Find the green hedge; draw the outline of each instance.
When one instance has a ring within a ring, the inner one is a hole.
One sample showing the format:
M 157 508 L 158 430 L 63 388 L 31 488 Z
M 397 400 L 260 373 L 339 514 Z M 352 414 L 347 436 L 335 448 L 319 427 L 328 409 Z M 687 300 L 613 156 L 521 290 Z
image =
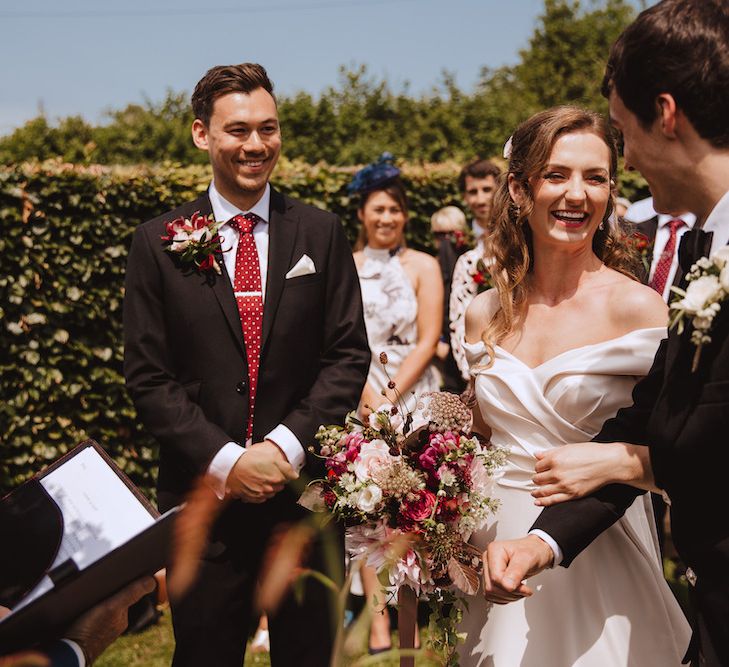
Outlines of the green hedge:
M 137 423 L 134 410 L 124 388 L 121 309 L 126 256 L 134 226 L 195 197 L 207 187 L 210 177 L 209 167 L 151 167 L 129 168 L 85 167 L 49 162 L 0 171 L 0 493 L 19 483 L 88 436 L 102 443 L 127 473 L 151 496 L 154 483 L 156 452 L 152 440 Z M 340 214 L 352 242 L 357 236 L 356 205 L 345 192 L 354 169 L 281 162 L 273 180 L 284 192 Z M 456 186 L 457 164 L 404 166 L 404 178 L 411 200 L 410 243 L 417 248 L 430 249 L 429 217 L 439 206 L 461 203 Z
M 211 175 L 207 167 L 105 168 L 46 163 L 0 170 L 0 433 L 0 492 L 14 486 L 88 436 L 98 440 L 145 491 L 152 491 L 156 454 L 153 443 L 137 423 L 134 410 L 124 389 L 121 309 L 126 256 L 134 226 L 196 196 L 206 188 Z M 273 180 L 284 192 L 337 212 L 345 222 L 352 240 L 357 236 L 355 206 L 344 190 L 353 170 L 282 163 Z M 455 185 L 456 165 L 405 168 L 406 183 L 412 196 L 411 242 L 418 247 L 429 247 L 428 223 L 430 214 L 441 205 L 459 202 Z

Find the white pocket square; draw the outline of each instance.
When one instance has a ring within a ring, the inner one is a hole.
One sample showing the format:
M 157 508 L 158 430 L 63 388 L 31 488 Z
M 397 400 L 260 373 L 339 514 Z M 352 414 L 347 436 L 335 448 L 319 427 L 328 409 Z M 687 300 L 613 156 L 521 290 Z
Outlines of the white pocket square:
M 304 254 L 292 268 L 285 274 L 285 279 L 288 279 L 312 274 L 316 272 L 315 266 L 312 260 L 308 255 Z

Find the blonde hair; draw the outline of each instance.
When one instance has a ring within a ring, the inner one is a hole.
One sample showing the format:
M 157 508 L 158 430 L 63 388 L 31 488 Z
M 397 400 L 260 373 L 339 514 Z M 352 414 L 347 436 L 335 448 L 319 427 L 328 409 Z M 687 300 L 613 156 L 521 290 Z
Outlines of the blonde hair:
M 491 274 L 498 292 L 500 307 L 486 327 L 482 337 L 493 359 L 493 347 L 511 333 L 525 312 L 528 291 L 527 278 L 533 263 L 532 235 L 528 222 L 534 203 L 529 180 L 547 164 L 554 145 L 559 137 L 573 132 L 588 131 L 602 139 L 609 149 L 611 192 L 601 226 L 593 236 L 593 251 L 604 264 L 634 279 L 637 266 L 637 254 L 624 242 L 620 230 L 610 222 L 615 205 L 615 180 L 617 169 L 617 149 L 614 134 L 606 119 L 597 113 L 572 106 L 559 106 L 535 114 L 519 126 L 512 136 L 508 172 L 500 180 L 493 202 L 492 231 L 485 240 L 485 256 L 492 259 Z M 510 174 L 523 194 L 524 200 L 519 208 L 512 198 L 507 183 Z
M 466 217 L 462 210 L 455 206 L 445 206 L 431 215 L 431 228 L 433 233 L 446 233 L 460 230 L 465 232 L 466 226 Z

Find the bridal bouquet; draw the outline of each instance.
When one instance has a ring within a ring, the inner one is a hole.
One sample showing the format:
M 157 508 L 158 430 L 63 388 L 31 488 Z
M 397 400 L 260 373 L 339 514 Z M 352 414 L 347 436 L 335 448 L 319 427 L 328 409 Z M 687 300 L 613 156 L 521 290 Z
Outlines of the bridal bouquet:
M 481 552 L 467 542 L 472 532 L 482 527 L 499 503 L 489 496 L 493 474 L 505 459 L 504 451 L 489 448 L 470 429 L 472 421 L 470 409 L 453 393 L 435 392 L 420 396 L 414 413 L 403 414 L 397 406 L 373 412 L 365 424 L 350 412 L 343 426 L 320 426 L 317 436 L 327 472 L 325 479 L 316 480 L 309 485 L 300 502 L 309 508 L 328 511 L 347 526 L 348 548 L 353 561 L 362 560 L 384 575 L 394 590 L 405 584 L 419 593 L 429 594 L 447 587 L 453 587 L 470 596 L 479 591 Z

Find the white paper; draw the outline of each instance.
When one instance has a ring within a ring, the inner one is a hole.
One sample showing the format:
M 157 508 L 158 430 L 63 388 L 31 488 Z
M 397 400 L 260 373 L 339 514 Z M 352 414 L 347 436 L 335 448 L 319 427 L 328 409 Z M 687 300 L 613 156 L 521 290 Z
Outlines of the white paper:
M 42 478 L 40 482 L 62 511 L 64 522 L 63 538 L 52 568 L 71 558 L 80 571 L 153 524 L 155 520 L 137 498 L 93 447 L 87 447 Z M 54 583 L 46 576 L 12 611 L 17 611 L 52 588 Z

